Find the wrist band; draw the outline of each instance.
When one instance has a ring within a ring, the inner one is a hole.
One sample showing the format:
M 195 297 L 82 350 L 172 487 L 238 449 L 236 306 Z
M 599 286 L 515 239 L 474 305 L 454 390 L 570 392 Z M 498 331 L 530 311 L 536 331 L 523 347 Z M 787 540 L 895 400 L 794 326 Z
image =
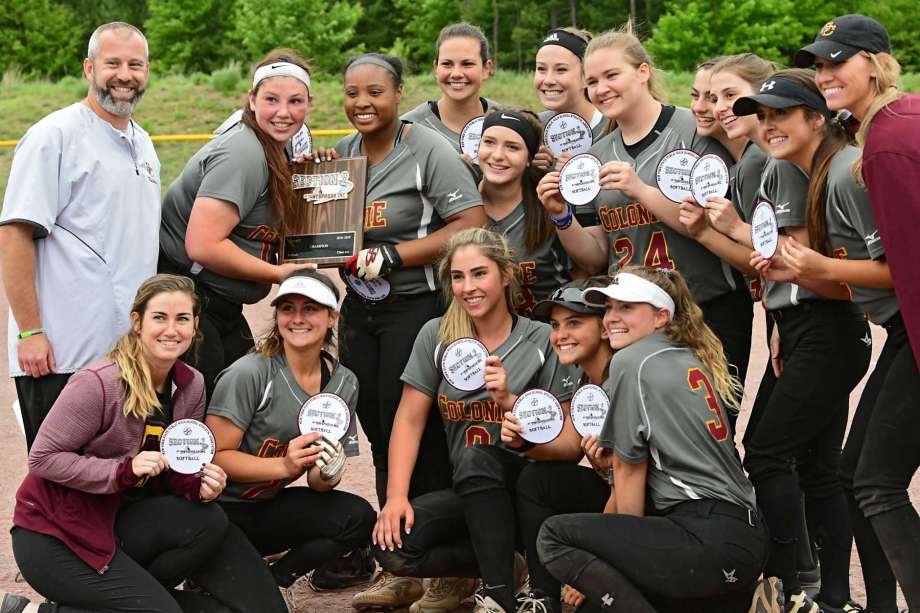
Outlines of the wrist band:
M 35 335 L 44 334 L 44 330 L 41 328 L 30 330 L 19 332 L 16 339 L 20 340 L 25 339 Z
M 574 206 L 570 203 L 566 203 L 567 205 L 566 213 L 559 217 L 557 217 L 550 215 L 550 218 L 558 229 L 564 230 L 571 226 L 574 216 Z

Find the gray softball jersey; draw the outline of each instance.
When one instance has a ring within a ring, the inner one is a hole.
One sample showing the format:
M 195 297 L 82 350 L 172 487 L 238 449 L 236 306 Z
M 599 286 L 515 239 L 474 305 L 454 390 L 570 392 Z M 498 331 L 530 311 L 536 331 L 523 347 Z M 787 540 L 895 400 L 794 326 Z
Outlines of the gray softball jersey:
M 517 307 L 520 314 L 528 316 L 536 303 L 547 298 L 556 288 L 570 280 L 568 258 L 555 232 L 533 251 L 528 251 L 525 244 L 526 233 L 524 204 L 520 203 L 510 214 L 500 220 L 489 219 L 489 229 L 506 237 L 515 253 L 521 275 L 522 303 Z
M 631 200 L 618 190 L 602 190 L 593 202 L 610 245 L 609 271 L 612 275 L 621 265 L 632 264 L 679 270 L 686 277 L 695 301 L 702 303 L 735 290 L 736 282 L 730 266 L 696 241 L 673 230 L 648 211 L 642 204 Z M 661 157 L 676 149 L 690 149 L 700 155 L 712 153 L 719 155 L 731 166 L 732 162 L 730 155 L 717 141 L 697 135 L 695 122 L 689 109 L 676 108 L 665 128 L 657 133 L 655 140 L 635 158 L 627 151 L 619 128 L 595 144 L 590 151 L 604 163 L 617 160 L 632 164 L 641 180 L 650 186 L 657 186 L 656 171 Z
M 861 154 L 856 147 L 848 146 L 836 154 L 830 165 L 827 182 L 826 220 L 828 241 L 831 254 L 836 257 L 854 260 L 877 260 L 884 257 L 884 248 L 874 218 L 867 190 L 854 181 L 851 170 L 853 162 Z M 854 303 L 858 305 L 875 324 L 883 324 L 900 311 L 893 288 L 870 288 L 848 285 Z
M 269 171 L 263 149 L 254 131 L 243 123 L 239 123 L 213 139 L 189 159 L 181 174 L 169 187 L 164 197 L 160 230 L 160 247 L 171 260 L 185 269 L 215 293 L 232 302 L 243 304 L 254 304 L 270 293 L 271 284 L 226 277 L 201 266 L 190 259 L 185 248 L 185 240 L 190 216 L 195 200 L 200 197 L 208 197 L 231 203 L 238 210 L 240 221 L 228 237 L 234 244 L 248 254 L 268 262 L 277 263 L 278 248 L 280 243 L 279 221 L 275 216 L 268 197 Z
M 440 136 L 428 128 L 413 124 L 403 138 L 385 158 L 368 169 L 364 230 L 364 248 L 387 244 L 394 245 L 428 236 L 445 225 L 445 220 L 467 209 L 481 205 L 481 197 L 471 169 Z M 391 294 L 418 294 L 438 290 L 434 263 L 422 266 L 400 268 L 390 274 Z M 341 157 L 361 157 L 362 134 L 355 133 L 336 143 L 335 149 Z
M 421 103 L 413 109 L 402 115 L 401 119 L 411 122 L 417 125 L 421 125 L 434 131 L 444 137 L 452 146 L 458 154 L 462 153 L 460 146 L 460 133 L 455 132 L 446 126 L 438 115 L 431 109 L 432 101 L 426 101 Z M 483 115 L 492 109 L 500 108 L 499 104 L 493 100 L 481 97 L 480 100 L 484 107 Z
M 792 162 L 770 158 L 765 165 L 761 181 L 761 186 L 758 199 L 764 198 L 773 204 L 777 220 L 777 225 L 780 230 L 786 227 L 806 227 L 806 214 L 809 179 L 808 175 Z M 764 306 L 770 311 L 798 305 L 804 300 L 822 299 L 815 293 L 794 283 L 781 283 L 765 280 Z M 750 212 L 746 219 L 750 220 Z
M 615 353 L 609 367 L 609 377 L 603 386 L 612 403 L 599 438 L 602 447 L 611 448 L 628 464 L 648 462 L 647 491 L 656 510 L 663 511 L 688 500 L 711 499 L 722 500 L 750 509 L 755 509 L 754 491 L 735 454 L 733 436 L 726 412 L 711 375 L 689 348 L 672 340 L 664 332 L 656 332 Z
M 432 398 L 442 418 L 452 459 L 462 449 L 471 445 L 499 444 L 503 411 L 485 388 L 470 392 L 459 390 L 448 383 L 441 374 L 440 363 L 444 348 L 438 332 L 441 318 L 435 318 L 425 324 L 418 335 L 401 380 Z M 562 402 L 570 400 L 581 371 L 577 368 L 560 364 L 549 342 L 550 325 L 518 316 L 509 337 L 491 353 L 500 357 L 507 374 L 507 386 L 510 394 L 519 395 L 528 389 L 539 388 L 549 390 Z
M 238 451 L 260 457 L 282 457 L 286 454 L 289 441 L 300 435 L 298 418 L 302 404 L 312 396 L 299 386 L 282 352 L 269 359 L 258 353 L 250 353 L 236 361 L 220 374 L 207 413 L 225 418 L 244 431 Z M 358 455 L 357 426 L 354 412 L 357 404 L 359 385 L 355 374 L 324 353 L 322 357 L 333 364 L 330 379 L 321 392 L 337 394 L 348 404 L 351 414 L 351 422 L 343 442 L 347 455 Z M 229 481 L 221 496 L 222 501 L 254 501 L 271 499 L 292 480 L 273 480 L 275 481 L 246 483 Z

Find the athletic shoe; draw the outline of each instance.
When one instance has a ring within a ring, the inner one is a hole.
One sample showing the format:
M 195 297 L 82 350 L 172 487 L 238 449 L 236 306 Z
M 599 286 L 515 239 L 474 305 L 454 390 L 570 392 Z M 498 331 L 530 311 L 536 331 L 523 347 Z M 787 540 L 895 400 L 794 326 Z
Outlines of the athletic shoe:
M 428 580 L 424 595 L 410 606 L 409 613 L 448 613 L 459 607 L 463 601 L 474 594 L 477 583 L 477 578 L 433 578 Z
M 365 590 L 354 595 L 351 605 L 357 610 L 374 609 L 391 610 L 409 606 L 423 596 L 425 590 L 421 579 L 410 577 L 398 577 L 386 571 L 382 571 L 377 574 L 370 586 Z
M 781 579 L 775 577 L 769 577 L 759 581 L 754 593 L 749 613 L 783 613 L 784 609 L 784 598 Z
M 477 593 L 475 596 L 475 603 L 473 613 L 507 613 L 504 608 L 497 603 L 492 597 Z
M 800 589 L 799 591 L 785 599 L 785 606 L 784 613 L 822 613 L 820 608 L 807 594 L 804 590 Z
M 821 575 L 820 564 L 818 564 L 814 567 L 806 570 L 800 570 L 798 573 L 798 577 L 800 585 L 810 597 L 815 598 L 820 591 L 821 583 Z
M 815 602 L 817 603 L 823 613 L 866 613 L 866 610 L 860 605 L 854 601 L 850 600 L 845 603 L 840 607 L 833 607 L 819 600 Z
M 341 557 L 322 565 L 309 573 L 308 578 L 309 584 L 312 590 L 317 592 L 340 589 L 366 583 L 373 577 L 376 567 L 376 563 L 369 546 L 365 546 L 348 552 Z
M 9 593 L 4 593 L 2 601 L 0 604 L 0 613 L 21 613 L 30 602 L 30 600 L 24 597 Z
M 550 597 L 539 594 L 531 593 L 527 595 L 517 597 L 517 608 L 516 613 L 559 613 L 561 609 L 559 598 L 556 598 L 555 603 Z

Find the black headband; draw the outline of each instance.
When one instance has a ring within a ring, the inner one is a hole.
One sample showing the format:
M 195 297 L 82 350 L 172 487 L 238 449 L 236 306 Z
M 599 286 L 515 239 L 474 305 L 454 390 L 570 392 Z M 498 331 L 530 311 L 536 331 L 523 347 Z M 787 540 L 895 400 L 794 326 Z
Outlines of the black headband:
M 514 131 L 521 136 L 526 146 L 531 159 L 535 156 L 539 148 L 539 138 L 536 130 L 527 118 L 521 114 L 514 111 L 506 110 L 502 111 L 496 111 L 486 116 L 483 124 L 482 131 L 483 135 L 488 128 L 496 126 L 505 127 Z
M 578 57 L 580 61 L 583 60 L 587 46 L 587 42 L 578 36 L 562 29 L 553 29 L 549 33 L 539 47 L 550 45 L 558 45 L 568 50 Z

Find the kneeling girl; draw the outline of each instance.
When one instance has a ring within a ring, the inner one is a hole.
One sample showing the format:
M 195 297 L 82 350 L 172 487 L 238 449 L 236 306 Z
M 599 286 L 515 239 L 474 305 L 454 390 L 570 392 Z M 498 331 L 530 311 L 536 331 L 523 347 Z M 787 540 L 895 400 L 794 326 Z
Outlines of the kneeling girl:
M 605 387 L 611 404 L 600 438 L 601 446 L 613 450 L 613 499 L 602 514 L 560 515 L 547 519 L 540 532 L 537 545 L 541 561 L 558 580 L 570 584 L 586 595 L 588 603 L 580 609 L 654 613 L 663 601 L 705 598 L 708 612 L 724 599 L 738 605 L 747 600 L 766 560 L 767 532 L 756 510 L 753 488 L 737 460 L 725 411 L 736 399 L 737 380 L 730 375 L 721 343 L 704 321 L 681 274 L 658 269 L 627 267 L 607 288 L 586 290 L 585 302 L 606 305 L 604 322 L 614 353 Z
M 238 525 L 263 556 L 287 552 L 270 567 L 280 587 L 289 587 L 300 575 L 367 543 L 376 515 L 367 501 L 347 492 L 333 491 L 345 469 L 343 445 L 313 432 L 300 434 L 298 418 L 302 406 L 311 397 L 322 392 L 337 395 L 347 403 L 352 415 L 357 402 L 358 382 L 354 374 L 323 349 L 332 342 L 332 331 L 338 320 L 338 289 L 323 274 L 307 269 L 294 272 L 283 281 L 273 302 L 275 308 L 273 328 L 258 344 L 256 350 L 234 363 L 220 375 L 208 411 L 207 423 L 214 432 L 218 450 L 215 461 L 226 470 L 229 481 L 220 501 L 232 523 Z M 306 474 L 309 487 L 284 487 Z

